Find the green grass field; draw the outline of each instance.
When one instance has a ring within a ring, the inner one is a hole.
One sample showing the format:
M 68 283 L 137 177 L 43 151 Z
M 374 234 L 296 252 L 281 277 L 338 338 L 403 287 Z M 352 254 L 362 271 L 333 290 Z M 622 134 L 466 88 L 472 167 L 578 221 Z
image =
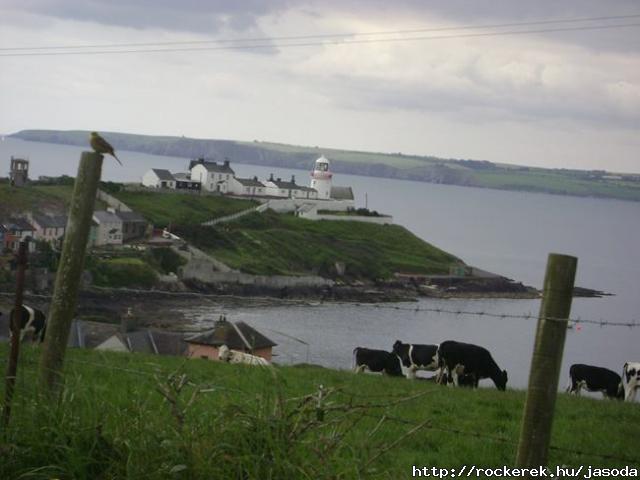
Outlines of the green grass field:
M 457 258 L 423 241 L 401 226 L 342 221 L 312 221 L 268 211 L 261 214 L 251 214 L 232 222 L 218 225 L 214 228 L 200 227 L 176 229 L 177 233 L 183 236 L 195 245 L 236 269 L 253 274 L 272 274 L 301 275 L 313 273 L 330 277 L 336 261 L 346 264 L 346 274 L 353 277 L 365 277 L 369 279 L 387 278 L 395 272 L 416 273 L 448 273 L 450 265 L 461 262 Z
M 139 192 L 131 192 L 123 191 L 115 194 L 117 198 L 125 203 L 135 211 L 139 212 L 149 221 L 157 227 L 172 225 L 195 225 L 216 218 L 238 212 L 259 205 L 255 202 L 248 200 L 240 200 L 218 196 L 202 195 L 203 196 L 173 193 Z
M 492 388 L 456 390 L 426 382 L 331 370 L 311 366 L 277 367 L 272 370 L 193 359 L 72 349 L 67 352 L 64 387 L 55 401 L 41 400 L 36 390 L 38 349 L 25 346 L 20 367 L 10 427 L 0 439 L 0 478 L 13 479 L 141 479 L 298 479 L 411 478 L 412 465 L 445 467 L 513 465 L 524 400 L 523 391 L 499 392 Z M 640 429 L 639 405 L 558 395 L 549 465 L 638 466 Z M 318 422 L 316 393 L 324 387 L 323 420 Z M 7 352 L 6 344 L 0 345 L 0 363 L 4 369 Z M 176 394 L 181 374 L 186 386 Z

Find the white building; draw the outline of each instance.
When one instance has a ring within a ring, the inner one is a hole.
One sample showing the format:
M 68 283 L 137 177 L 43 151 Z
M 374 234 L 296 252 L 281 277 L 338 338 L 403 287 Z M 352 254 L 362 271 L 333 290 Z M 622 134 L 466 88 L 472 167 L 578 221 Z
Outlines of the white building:
M 295 176 L 292 176 L 290 181 L 283 180 L 280 178 L 274 178 L 272 173 L 270 177 L 265 183 L 266 189 L 266 195 L 273 197 L 283 198 L 304 199 L 318 199 L 318 193 L 315 189 L 308 187 L 299 185 L 295 183 Z
M 326 157 L 322 156 L 315 161 L 314 169 L 311 173 L 311 180 L 310 187 L 314 189 L 318 192 L 317 199 L 328 200 L 331 198 L 332 174 L 329 169 L 329 161 Z
M 266 196 L 266 186 L 263 182 L 259 181 L 257 177 L 249 178 L 244 178 L 232 177 L 229 182 L 228 192 L 235 195 L 252 196 Z
M 191 174 L 191 180 L 201 183 L 201 189 L 205 191 L 225 193 L 231 193 L 229 188 L 232 178 L 235 177 L 235 173 L 231 168 L 227 159 L 223 164 L 219 164 L 215 161 L 211 162 L 203 160 L 202 158 L 191 162 L 189 167 Z
M 151 169 L 145 173 L 142 178 L 142 185 L 149 187 L 160 188 L 176 188 L 176 181 L 170 171 L 163 169 Z
M 123 221 L 114 213 L 107 211 L 95 211 L 93 215 L 93 219 L 97 226 L 95 242 L 95 246 L 110 245 L 121 245 L 123 242 L 123 232 L 122 234 Z

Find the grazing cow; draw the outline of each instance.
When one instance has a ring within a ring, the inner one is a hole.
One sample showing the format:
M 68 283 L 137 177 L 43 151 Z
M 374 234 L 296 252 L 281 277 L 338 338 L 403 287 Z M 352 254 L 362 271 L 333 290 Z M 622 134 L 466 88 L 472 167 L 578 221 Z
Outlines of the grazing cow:
M 392 376 L 402 376 L 402 371 L 398 357 L 392 353 L 382 350 L 371 349 L 363 347 L 357 347 L 353 350 L 354 362 L 354 372 L 359 373 L 368 370 L 372 372 L 380 372 Z
M 506 370 L 501 370 L 496 363 L 487 349 L 476 345 L 453 341 L 449 340 L 441 343 L 438 349 L 438 358 L 440 367 L 446 369 L 447 377 L 452 378 L 454 386 L 460 386 L 460 366 L 462 366 L 464 375 L 472 376 L 473 382 L 473 386 L 477 387 L 479 380 L 486 378 L 491 378 L 497 388 L 502 391 L 506 390 L 507 378 L 507 374 Z M 470 384 L 470 379 L 466 378 L 463 383 Z
M 262 357 L 239 351 L 229 349 L 227 345 L 221 345 L 218 350 L 218 357 L 220 361 L 237 364 L 240 363 L 249 365 L 268 366 L 272 366 L 269 361 Z
M 605 368 L 581 364 L 573 364 L 570 368 L 570 379 L 567 388 L 567 392 L 579 395 L 580 391 L 583 387 L 592 392 L 601 391 L 605 397 L 620 399 L 624 398 L 624 393 L 621 376 L 610 370 Z
M 634 401 L 638 389 L 640 389 L 640 362 L 626 362 L 623 368 L 623 385 L 625 396 L 625 401 Z
M 24 341 L 25 338 L 28 334 L 33 342 L 38 341 L 43 342 L 46 330 L 46 316 L 42 311 L 25 305 L 22 305 L 19 311 L 20 342 Z M 11 324 L 15 308 L 9 312 L 10 330 L 10 337 L 12 333 Z
M 406 377 L 410 379 L 415 379 L 417 370 L 437 371 L 439 368 L 438 353 L 438 345 L 405 344 L 398 340 L 393 345 L 392 353 L 397 356 L 404 367 L 406 367 Z M 441 377 L 441 371 L 437 376 L 438 383 Z

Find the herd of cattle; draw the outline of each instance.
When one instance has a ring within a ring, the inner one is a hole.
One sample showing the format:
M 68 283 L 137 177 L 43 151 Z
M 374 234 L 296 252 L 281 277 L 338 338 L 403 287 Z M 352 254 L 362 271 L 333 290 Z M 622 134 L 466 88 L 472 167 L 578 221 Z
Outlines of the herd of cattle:
M 363 347 L 356 347 L 353 352 L 354 360 L 354 371 L 357 373 L 365 371 L 377 372 L 392 376 L 405 376 L 410 379 L 414 379 L 418 370 L 437 372 L 434 379 L 439 384 L 477 388 L 480 380 L 490 378 L 498 389 L 504 391 L 507 383 L 507 371 L 500 369 L 487 349 L 477 345 L 448 340 L 438 345 L 408 344 L 397 340 L 393 345 L 391 352 Z M 566 391 L 578 395 L 582 388 L 592 392 L 603 392 L 605 397 L 633 401 L 640 386 L 640 362 L 628 362 L 624 364 L 622 377 L 609 369 L 576 363 L 570 367 L 570 380 Z
M 498 389 L 504 391 L 507 383 L 507 371 L 500 369 L 487 349 L 477 345 L 448 340 L 438 345 L 409 344 L 396 340 L 390 352 L 362 347 L 356 347 L 353 352 L 354 358 L 354 371 L 361 372 L 366 370 L 394 376 L 405 376 L 410 379 L 414 379 L 418 370 L 437 372 L 435 378 L 436 383 L 477 388 L 480 380 L 490 378 Z M 570 380 L 566 391 L 578 395 L 582 388 L 592 392 L 603 392 L 605 397 L 633 401 L 640 386 L 640 362 L 628 362 L 623 365 L 622 377 L 615 372 L 605 368 L 581 364 L 575 364 L 570 367 Z M 46 317 L 42 311 L 23 305 L 19 313 L 20 329 L 20 342 L 29 336 L 32 341 L 43 341 L 46 329 Z M 226 362 L 268 366 L 269 362 L 262 358 L 250 354 L 228 349 L 224 344 L 219 351 L 219 359 Z

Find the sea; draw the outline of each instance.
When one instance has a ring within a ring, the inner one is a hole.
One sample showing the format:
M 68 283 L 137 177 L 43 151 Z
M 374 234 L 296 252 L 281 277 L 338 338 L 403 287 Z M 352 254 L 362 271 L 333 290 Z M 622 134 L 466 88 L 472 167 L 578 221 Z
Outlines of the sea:
M 640 361 L 640 202 L 461 187 L 383 178 L 336 174 L 333 184 L 353 187 L 357 205 L 392 215 L 395 221 L 426 241 L 455 255 L 471 265 L 541 288 L 549 252 L 578 257 L 576 285 L 608 292 L 613 295 L 600 298 L 574 298 L 570 317 L 579 321 L 567 333 L 559 388 L 566 387 L 569 366 L 576 362 L 606 367 L 620 373 L 625 361 Z M 508 371 L 509 387 L 523 389 L 527 385 L 540 300 L 470 299 L 441 300 L 423 299 L 416 302 L 380 305 L 345 303 L 331 303 L 289 306 L 216 308 L 196 300 L 183 312 L 196 328 L 207 328 L 223 313 L 230 320 L 247 322 L 278 344 L 274 349 L 275 361 L 284 364 L 307 363 L 347 370 L 352 367 L 354 346 L 362 346 L 390 350 L 395 340 L 434 344 L 450 339 L 478 344 L 489 349 L 499 366 Z M 32 142 L 6 137 L 0 141 L 0 161 L 8 173 L 10 156 L 30 159 L 30 177 L 76 174 L 81 147 Z M 107 156 L 103 172 L 103 180 L 137 182 L 149 168 L 163 168 L 175 172 L 187 171 L 188 158 L 166 157 L 124 151 L 118 152 L 124 168 Z M 309 171 L 286 169 L 235 163 L 231 160 L 237 176 L 267 178 L 271 173 L 286 180 L 294 174 L 299 185 L 308 183 Z M 637 327 L 606 325 L 610 322 L 637 323 Z M 439 309 L 455 312 L 482 312 L 486 315 L 435 312 Z M 484 380 L 480 386 L 491 386 L 490 380 Z

